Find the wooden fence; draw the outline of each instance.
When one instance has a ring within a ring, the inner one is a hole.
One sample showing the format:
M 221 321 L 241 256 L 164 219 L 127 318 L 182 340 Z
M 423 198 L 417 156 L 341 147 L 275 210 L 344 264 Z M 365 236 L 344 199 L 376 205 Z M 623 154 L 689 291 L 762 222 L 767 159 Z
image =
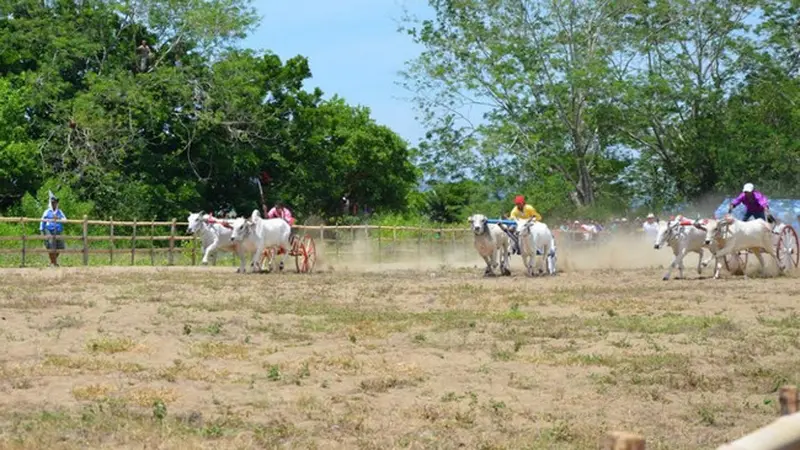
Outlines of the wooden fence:
M 91 220 L 85 215 L 82 220 L 56 220 L 65 226 L 65 233 L 59 236 L 65 243 L 78 242 L 78 246 L 69 245 L 57 253 L 82 255 L 82 265 L 89 265 L 89 255 L 107 255 L 111 264 L 120 258 L 129 259 L 131 265 L 135 264 L 137 257 L 149 254 L 150 264 L 155 265 L 156 255 L 166 253 L 166 265 L 175 265 L 177 256 L 188 252 L 191 265 L 197 265 L 201 247 L 196 237 L 185 233 L 188 222 L 180 222 L 174 218 L 170 221 L 139 221 Z M 420 255 L 423 248 L 438 243 L 443 250 L 447 244 L 453 248 L 462 247 L 465 259 L 471 256 L 471 233 L 469 228 L 464 228 L 362 225 L 342 226 L 325 225 L 315 226 L 295 225 L 293 230 L 310 234 L 320 244 L 327 242 L 332 244 L 332 252 L 336 257 L 349 252 L 342 249 L 344 242 L 354 242 L 360 239 L 372 241 L 377 247 L 375 254 L 380 262 L 382 252 L 412 251 Z M 49 253 L 41 243 L 48 238 L 38 233 L 39 218 L 11 217 L 0 217 L 0 223 L 18 225 L 19 235 L 0 235 L 0 255 L 19 255 L 19 266 L 25 267 L 31 255 Z M 575 243 L 587 243 L 583 231 L 565 232 L 554 230 L 558 239 Z M 107 236 L 90 233 L 90 227 L 105 227 L 108 231 Z M 415 244 L 416 248 L 412 250 L 397 250 L 400 242 Z M 602 242 L 611 234 L 602 231 L 592 241 Z M 79 228 L 79 233 L 69 233 L 69 228 Z M 16 244 L 11 248 L 4 244 L 10 241 Z M 233 264 L 237 264 L 235 257 L 231 255 Z
M 778 392 L 780 407 L 780 418 L 765 426 L 739 439 L 721 446 L 716 450 L 800 450 L 800 399 L 797 386 L 790 385 L 781 387 Z M 643 436 L 625 432 L 611 432 L 603 439 L 602 450 L 645 450 L 645 440 Z

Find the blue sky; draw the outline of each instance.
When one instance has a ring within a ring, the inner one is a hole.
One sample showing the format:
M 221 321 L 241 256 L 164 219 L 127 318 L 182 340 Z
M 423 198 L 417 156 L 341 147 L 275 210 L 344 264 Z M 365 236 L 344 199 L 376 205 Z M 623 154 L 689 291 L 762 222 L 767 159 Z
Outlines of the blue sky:
M 299 54 L 308 57 L 313 78 L 307 81 L 307 88 L 320 87 L 329 99 L 334 94 L 338 94 L 351 104 L 369 107 L 376 121 L 391 128 L 412 145 L 416 145 L 424 133 L 423 127 L 416 121 L 413 106 L 406 98 L 410 94 L 396 84 L 401 80 L 397 72 L 404 68 L 404 63 L 418 56 L 422 47 L 413 43 L 410 36 L 396 32 L 405 6 L 416 16 L 429 17 L 432 12 L 426 0 L 255 0 L 254 5 L 261 17 L 260 26 L 240 45 L 258 50 L 271 50 L 285 60 Z

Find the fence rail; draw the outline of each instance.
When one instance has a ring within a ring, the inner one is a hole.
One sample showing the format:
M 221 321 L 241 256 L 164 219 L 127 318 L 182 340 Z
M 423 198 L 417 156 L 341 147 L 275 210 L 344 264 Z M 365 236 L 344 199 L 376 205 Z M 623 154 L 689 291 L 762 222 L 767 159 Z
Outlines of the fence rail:
M 107 255 L 113 265 L 115 257 L 129 257 L 131 266 L 136 263 L 137 255 L 150 254 L 150 265 L 156 265 L 156 255 L 166 254 L 167 265 L 174 265 L 176 256 L 189 252 L 191 266 L 197 264 L 198 252 L 202 248 L 196 237 L 179 230 L 190 224 L 173 219 L 169 221 L 142 221 L 93 220 L 85 216 L 81 219 L 53 220 L 48 221 L 65 224 L 65 233 L 58 236 L 59 241 L 78 243 L 77 248 L 58 249 L 58 253 L 68 255 L 82 255 L 82 265 L 89 265 L 89 255 Z M 465 258 L 469 257 L 471 245 L 471 229 L 466 227 L 444 227 L 361 225 L 294 225 L 293 230 L 310 234 L 314 239 L 333 246 L 337 257 L 342 254 L 355 253 L 343 249 L 344 243 L 365 240 L 377 245 L 377 252 L 373 252 L 381 263 L 381 252 L 389 251 L 395 254 L 414 252 L 421 255 L 422 249 L 438 243 L 443 251 L 448 244 L 453 252 L 459 246 L 463 248 Z M 20 217 L 0 217 L 0 224 L 6 224 L 19 230 L 19 235 L 11 235 L 7 225 L 4 235 L 0 235 L 0 255 L 18 255 L 19 265 L 25 267 L 30 255 L 50 253 L 41 243 L 51 238 L 38 233 L 38 224 L 42 222 L 42 218 Z M 585 231 L 564 231 L 554 230 L 557 240 L 563 239 L 568 242 L 592 243 L 604 241 L 610 233 L 600 232 L 587 241 Z M 414 244 L 417 249 L 405 249 L 400 246 L 402 242 Z M 231 255 L 233 264 L 237 264 L 235 255 Z
M 736 440 L 718 447 L 717 450 L 800 450 L 800 398 L 798 394 L 798 387 L 794 385 L 788 385 L 780 388 L 778 394 L 781 409 L 780 413 L 781 417 L 771 423 Z M 602 450 L 645 450 L 645 438 L 640 435 L 626 432 L 615 431 L 608 434 L 603 441 Z

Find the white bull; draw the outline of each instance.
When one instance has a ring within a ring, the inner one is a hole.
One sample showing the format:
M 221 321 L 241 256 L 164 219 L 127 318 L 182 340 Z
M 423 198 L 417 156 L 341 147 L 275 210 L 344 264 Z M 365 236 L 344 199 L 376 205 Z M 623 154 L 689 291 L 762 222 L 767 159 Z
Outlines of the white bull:
M 239 242 L 243 252 L 253 252 L 251 267 L 252 272 L 261 271 L 260 261 L 265 248 L 282 248 L 284 252 L 281 257 L 280 265 L 283 267 L 285 259 L 291 249 L 290 239 L 291 229 L 290 225 L 282 218 L 262 219 L 257 209 L 252 212 L 251 219 L 238 218 L 233 221 L 233 231 L 231 235 L 231 242 Z M 268 263 L 271 271 L 275 252 Z M 241 267 L 244 268 L 244 262 Z
M 762 219 L 757 219 L 745 222 L 741 221 L 730 215 L 726 216 L 718 221 L 709 221 L 704 225 L 699 223 L 695 225 L 706 232 L 705 245 L 717 244 L 718 251 L 712 252 L 716 260 L 714 275 L 715 279 L 719 278 L 721 263 L 725 256 L 744 250 L 752 251 L 757 257 L 761 265 L 761 273 L 763 277 L 766 273 L 766 268 L 762 253 L 766 253 L 772 256 L 775 260 L 781 273 L 786 269 L 783 262 L 778 259 L 774 243 L 772 226 L 766 221 Z
M 703 261 L 704 249 L 706 246 L 706 232 L 695 226 L 695 222 L 688 219 L 682 216 L 678 216 L 667 222 L 666 226 L 660 227 L 654 242 L 654 248 L 657 250 L 662 248 L 666 244 L 673 250 L 674 258 L 662 280 L 668 280 L 673 269 L 677 267 L 679 271 L 678 279 L 684 277 L 683 271 L 684 267 L 683 262 L 684 257 L 689 253 L 693 252 L 699 254 L 697 269 L 698 274 L 702 274 L 702 268 L 707 266 L 713 257 L 712 255 L 708 260 Z
M 510 271 L 508 267 L 510 250 L 509 246 L 510 242 L 509 236 L 502 230 L 498 224 L 489 224 L 486 217 L 481 214 L 476 214 L 468 217 L 474 236 L 474 246 L 487 265 L 484 275 L 491 276 L 495 276 L 494 268 L 498 267 L 498 258 L 501 272 L 504 276 L 510 275 Z
M 203 254 L 201 264 L 207 265 L 211 257 L 212 265 L 216 265 L 217 253 L 218 250 L 240 254 L 240 268 L 237 272 L 242 271 L 244 266 L 244 255 L 239 251 L 239 247 L 235 242 L 231 242 L 232 228 L 225 227 L 224 224 L 230 225 L 231 221 L 227 221 L 214 219 L 213 223 L 209 223 L 210 215 L 202 213 L 192 213 L 188 216 L 188 220 L 187 234 L 192 234 L 200 238 L 201 242 L 201 250 Z
M 538 221 L 534 218 L 526 220 L 517 220 L 517 232 L 521 255 L 529 276 L 533 276 L 537 252 L 541 254 L 541 259 L 544 269 L 540 267 L 537 273 L 541 274 L 546 270 L 549 275 L 556 275 L 556 248 L 554 235 L 546 224 Z

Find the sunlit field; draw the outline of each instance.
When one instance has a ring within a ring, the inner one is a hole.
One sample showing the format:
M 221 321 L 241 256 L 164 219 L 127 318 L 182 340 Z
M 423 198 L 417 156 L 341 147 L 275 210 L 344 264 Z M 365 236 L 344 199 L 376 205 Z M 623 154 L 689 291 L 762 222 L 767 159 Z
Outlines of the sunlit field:
M 607 430 L 627 430 L 645 435 L 650 449 L 711 449 L 769 423 L 778 416 L 777 387 L 800 380 L 800 317 L 797 313 L 798 287 L 795 277 L 708 279 L 710 268 L 700 280 L 693 268 L 697 257 L 687 257 L 687 280 L 662 281 L 659 264 L 639 269 L 573 269 L 575 257 L 557 277 L 528 278 L 520 273 L 518 259 L 512 277 L 485 278 L 474 256 L 471 265 L 366 270 L 324 262 L 311 274 L 282 273 L 237 275 L 228 263 L 212 267 L 105 267 L 5 269 L 0 273 L 0 337 L 3 346 L 0 406 L 0 445 L 4 448 L 361 448 L 594 449 Z

